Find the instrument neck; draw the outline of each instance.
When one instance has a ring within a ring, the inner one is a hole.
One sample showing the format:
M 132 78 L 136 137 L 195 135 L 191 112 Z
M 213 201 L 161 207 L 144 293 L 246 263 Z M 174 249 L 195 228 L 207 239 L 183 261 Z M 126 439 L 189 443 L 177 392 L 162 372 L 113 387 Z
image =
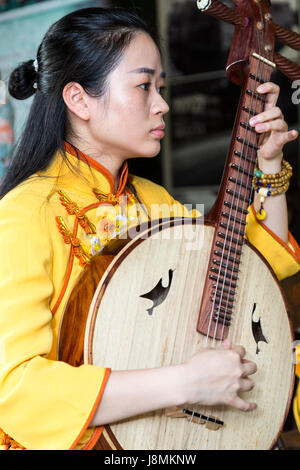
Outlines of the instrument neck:
M 256 92 L 257 87 L 261 84 L 270 81 L 271 74 L 274 66 L 273 62 L 263 60 L 257 55 L 252 55 L 250 59 L 247 71 L 247 76 L 242 89 L 232 134 L 231 142 L 224 169 L 218 196 L 214 205 L 207 216 L 208 223 L 218 224 L 224 205 L 233 209 L 237 205 L 246 211 L 251 201 L 252 195 L 252 180 L 257 157 L 257 151 L 259 148 L 259 137 L 254 128 L 250 126 L 249 122 L 252 117 L 262 112 L 265 107 L 266 97 Z M 247 218 L 243 211 L 240 211 L 243 218 Z
M 197 327 L 197 331 L 206 335 L 220 340 L 226 338 L 230 327 L 237 284 L 240 260 L 245 239 L 246 219 L 252 196 L 252 182 L 259 144 L 259 136 L 249 124 L 250 119 L 264 110 L 267 97 L 256 92 L 257 87 L 261 84 L 269 81 L 273 68 L 272 62 L 266 62 L 259 57 L 251 55 L 246 79 L 242 90 L 234 127 L 229 151 L 217 200 L 214 206 L 206 218 L 206 223 L 215 226 L 215 230 L 202 301 Z

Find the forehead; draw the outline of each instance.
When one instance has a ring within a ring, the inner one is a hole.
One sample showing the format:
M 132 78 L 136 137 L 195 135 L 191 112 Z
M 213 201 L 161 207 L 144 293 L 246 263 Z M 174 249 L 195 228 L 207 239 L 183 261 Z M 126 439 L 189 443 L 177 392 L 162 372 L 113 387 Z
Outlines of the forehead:
M 121 62 L 117 68 L 121 70 L 126 73 L 130 73 L 134 70 L 147 68 L 150 69 L 154 69 L 159 75 L 162 71 L 161 58 L 160 53 L 155 43 L 152 38 L 148 35 L 144 33 L 138 33 L 132 40 L 129 45 L 124 52 Z

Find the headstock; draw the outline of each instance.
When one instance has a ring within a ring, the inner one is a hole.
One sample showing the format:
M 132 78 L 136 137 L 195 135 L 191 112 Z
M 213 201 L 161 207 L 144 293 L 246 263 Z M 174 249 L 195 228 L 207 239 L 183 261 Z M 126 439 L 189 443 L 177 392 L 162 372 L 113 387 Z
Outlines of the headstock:
M 235 28 L 231 49 L 228 57 L 226 70 L 230 79 L 236 84 L 241 85 L 246 72 L 249 59 L 253 53 L 257 54 L 266 60 L 276 64 L 279 70 L 292 80 L 295 80 L 300 77 L 300 66 L 277 53 L 274 52 L 274 47 L 275 37 L 283 43 L 297 50 L 300 50 L 300 35 L 292 31 L 288 30 L 273 22 L 272 17 L 270 0 L 232 0 L 235 9 L 231 9 L 219 0 L 197 0 L 197 6 L 204 13 L 219 19 L 233 24 Z
M 248 63 L 250 58 L 254 53 L 262 62 L 266 61 L 275 65 L 273 62 L 275 37 L 275 29 L 272 20 L 271 9 L 269 0 L 242 0 L 235 3 L 235 13 L 245 19 L 245 27 L 236 27 L 234 34 L 230 52 L 228 57 L 226 70 L 229 77 L 235 84 L 242 85 L 248 70 Z

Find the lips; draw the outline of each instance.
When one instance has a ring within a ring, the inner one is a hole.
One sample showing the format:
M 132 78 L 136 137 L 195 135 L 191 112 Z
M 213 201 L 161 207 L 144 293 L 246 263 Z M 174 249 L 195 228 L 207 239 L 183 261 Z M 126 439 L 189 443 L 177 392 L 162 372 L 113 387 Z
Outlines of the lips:
M 163 130 L 167 127 L 166 126 L 165 124 L 161 124 L 161 125 L 152 130 L 151 132 L 156 131 L 165 131 Z
M 159 138 L 163 138 L 165 134 L 164 131 L 164 130 L 166 126 L 165 124 L 161 124 L 161 125 L 152 130 L 151 129 L 151 134 L 152 134 L 157 137 Z

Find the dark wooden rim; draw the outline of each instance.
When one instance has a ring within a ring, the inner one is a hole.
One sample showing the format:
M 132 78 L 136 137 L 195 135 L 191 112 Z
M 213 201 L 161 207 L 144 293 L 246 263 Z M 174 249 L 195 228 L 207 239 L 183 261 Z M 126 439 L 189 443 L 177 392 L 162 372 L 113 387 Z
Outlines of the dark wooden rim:
M 123 240 L 121 244 L 116 243 L 112 254 L 97 255 L 92 261 L 91 265 L 87 265 L 77 279 L 75 286 L 70 295 L 64 310 L 58 340 L 58 359 L 69 362 L 65 355 L 63 349 L 64 344 L 63 339 L 69 324 L 67 320 L 68 314 L 68 305 L 74 294 L 78 296 L 78 290 L 89 276 L 89 271 L 95 269 L 102 255 L 107 260 L 99 271 L 99 281 L 103 283 L 98 295 L 91 314 L 90 325 L 88 335 L 88 363 L 92 365 L 92 345 L 94 328 L 98 309 L 108 284 L 117 269 L 127 256 L 137 246 L 149 237 L 165 229 L 182 224 L 194 225 L 197 223 L 213 227 L 214 223 L 208 217 L 202 218 L 181 218 L 163 219 L 150 223 L 142 224 L 140 233 L 136 238 Z M 272 268 L 260 252 L 246 239 L 245 244 L 256 253 L 256 254 L 267 267 L 278 287 L 283 299 L 289 321 L 291 340 L 293 341 L 294 337 L 289 306 L 284 292 Z M 283 421 L 279 430 L 270 448 L 273 448 L 276 443 L 281 432 L 290 407 L 293 394 L 294 380 L 295 380 L 294 373 L 295 366 L 293 363 L 292 370 L 292 381 L 285 413 Z M 117 449 L 123 449 L 114 435 L 109 426 L 104 426 Z M 107 444 L 104 437 L 101 437 L 97 447 L 103 449 L 103 444 L 107 450 Z M 83 316 L 86 322 L 89 312 L 85 312 Z M 83 332 L 83 338 L 86 334 L 85 329 L 87 323 L 84 323 Z M 82 317 L 78 311 L 77 313 L 79 322 L 81 321 Z M 72 345 L 77 342 L 77 338 L 73 338 Z M 72 359 L 70 363 L 74 365 L 78 365 Z M 106 276 L 103 280 L 103 276 L 106 271 Z M 94 294 L 97 287 L 95 284 Z M 83 348 L 81 353 L 83 356 Z
M 117 269 L 124 260 L 133 250 L 137 246 L 145 240 L 143 238 L 139 238 L 132 241 L 132 243 L 128 244 L 114 263 L 111 269 L 107 274 L 107 276 L 97 297 L 92 313 L 91 325 L 89 330 L 88 349 L 88 362 L 92 365 L 92 349 L 94 328 L 98 310 L 100 304 L 107 286 Z M 257 249 L 247 240 L 245 240 L 245 244 L 256 253 L 256 254 L 267 267 L 279 289 L 284 302 L 290 330 L 291 341 L 293 342 L 294 336 L 288 302 L 282 287 L 279 282 L 274 271 L 269 263 Z M 290 385 L 289 395 L 284 416 L 278 432 L 271 445 L 270 450 L 275 446 L 282 430 L 290 408 L 292 398 L 295 379 L 295 366 L 293 363 L 292 367 L 291 386 Z M 166 228 L 169 228 L 170 224 L 161 224 L 156 226 L 152 234 L 159 232 Z M 171 226 L 178 225 L 182 222 L 177 220 L 178 221 L 173 221 Z M 213 224 L 204 222 L 204 225 L 209 226 L 213 226 Z M 114 441 L 117 441 L 114 435 Z M 111 429 L 109 433 L 112 433 Z

